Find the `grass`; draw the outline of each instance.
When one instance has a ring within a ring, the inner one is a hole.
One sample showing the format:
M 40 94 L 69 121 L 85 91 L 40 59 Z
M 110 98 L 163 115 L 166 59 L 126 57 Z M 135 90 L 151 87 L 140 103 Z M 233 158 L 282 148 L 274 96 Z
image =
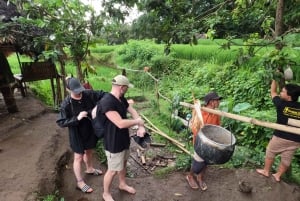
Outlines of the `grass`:
M 178 59 L 195 60 L 202 60 L 200 61 L 205 62 L 209 61 L 217 54 L 220 61 L 225 62 L 231 61 L 236 57 L 237 53 L 237 50 L 236 52 L 232 51 L 233 48 L 233 50 L 238 48 L 239 47 L 234 47 L 230 50 L 225 50 L 220 48 L 220 46 L 216 45 L 199 45 L 190 46 L 178 44 L 176 44 L 171 47 L 172 56 L 178 58 Z

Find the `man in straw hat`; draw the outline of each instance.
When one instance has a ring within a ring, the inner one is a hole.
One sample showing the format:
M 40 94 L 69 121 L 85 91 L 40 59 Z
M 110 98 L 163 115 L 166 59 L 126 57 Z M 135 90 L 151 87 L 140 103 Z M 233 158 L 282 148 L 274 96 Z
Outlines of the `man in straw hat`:
M 114 177 L 118 174 L 119 182 L 119 189 L 127 192 L 131 194 L 135 194 L 136 190 L 132 187 L 127 184 L 125 179 L 126 173 L 126 164 L 129 157 L 130 136 L 128 128 L 133 126 L 138 125 L 138 129 L 137 132 L 140 137 L 145 133 L 144 122 L 141 118 L 137 112 L 127 100 L 124 96 L 129 88 L 134 86 L 129 82 L 128 78 L 123 75 L 118 75 L 113 78 L 111 91 L 107 95 L 102 98 L 100 102 L 101 112 L 106 115 L 108 121 L 106 121 L 105 125 L 104 144 L 105 152 L 107 159 L 108 168 L 105 174 L 103 182 L 104 191 L 103 194 L 103 199 L 106 201 L 114 201 L 110 191 L 110 187 Z M 127 111 L 131 114 L 132 119 L 127 119 Z
M 204 191 L 207 190 L 207 186 L 203 179 L 206 167 L 207 166 L 205 161 L 195 152 L 194 153 L 191 168 L 189 173 L 186 177 L 188 183 L 192 189 L 198 189 L 200 186 L 200 189 Z M 215 109 L 219 107 L 220 101 L 222 98 L 215 92 L 211 92 L 204 96 L 204 106 L 208 108 Z M 191 123 L 191 128 L 193 135 L 193 145 L 195 142 L 195 140 L 199 131 L 204 125 L 202 125 L 201 121 L 200 121 L 195 109 L 193 111 Z M 205 111 L 201 111 L 202 116 L 204 124 L 207 124 L 220 125 L 220 116 Z M 196 174 L 197 182 L 194 178 L 194 174 Z M 194 105 L 197 106 L 197 104 Z

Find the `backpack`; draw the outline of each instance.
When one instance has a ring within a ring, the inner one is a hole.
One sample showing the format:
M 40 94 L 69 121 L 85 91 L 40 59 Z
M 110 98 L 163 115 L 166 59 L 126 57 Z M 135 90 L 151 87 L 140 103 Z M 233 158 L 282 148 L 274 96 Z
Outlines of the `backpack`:
M 91 120 L 94 131 L 94 134 L 100 139 L 104 137 L 105 129 L 105 123 L 107 119 L 105 115 L 101 111 L 101 107 L 98 100 L 96 107 L 95 105 L 94 109 L 93 107 L 92 114 L 92 120 Z

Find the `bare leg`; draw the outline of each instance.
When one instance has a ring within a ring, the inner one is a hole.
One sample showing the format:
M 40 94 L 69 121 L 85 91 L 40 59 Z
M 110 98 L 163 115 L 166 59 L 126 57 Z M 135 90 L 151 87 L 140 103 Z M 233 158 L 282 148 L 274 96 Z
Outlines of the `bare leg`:
M 83 178 L 81 172 L 81 164 L 83 160 L 83 156 L 82 154 L 74 153 L 73 169 L 77 182 L 77 187 L 81 189 L 85 184 L 85 181 L 84 183 Z M 93 191 L 93 190 L 94 189 L 90 188 L 86 191 L 89 193 Z
M 79 181 L 83 180 L 83 178 L 81 174 L 81 164 L 83 160 L 83 156 L 82 154 L 74 153 L 73 169 L 75 176 L 77 181 Z
M 119 189 L 122 190 L 126 191 L 131 194 L 135 194 L 136 192 L 136 190 L 132 187 L 128 185 L 127 186 L 126 179 L 126 165 L 127 161 L 125 161 L 124 167 L 119 173 L 118 171 L 119 181 Z
M 286 166 L 283 164 L 281 162 L 278 168 L 278 171 L 274 174 L 271 175 L 275 178 L 275 179 L 278 183 L 281 179 L 281 176 L 288 170 L 288 166 Z
M 203 191 L 207 190 L 207 186 L 203 179 L 205 172 L 206 168 L 205 168 L 197 175 L 197 179 L 199 183 L 199 185 L 202 191 L 203 189 Z
M 263 169 L 256 169 L 256 172 L 266 177 L 269 177 L 271 168 L 274 161 L 274 159 L 268 158 L 265 159 L 265 164 Z
M 85 155 L 84 153 L 83 158 L 86 168 L 86 172 L 93 172 L 94 170 L 92 162 L 92 156 L 93 150 L 89 149 L 91 150 L 85 150 Z
M 103 182 L 104 192 L 103 190 L 103 195 L 102 195 L 104 200 L 107 201 L 114 201 L 110 192 L 110 187 L 113 179 L 116 174 L 116 172 L 115 171 L 107 170 L 107 171 L 104 176 Z

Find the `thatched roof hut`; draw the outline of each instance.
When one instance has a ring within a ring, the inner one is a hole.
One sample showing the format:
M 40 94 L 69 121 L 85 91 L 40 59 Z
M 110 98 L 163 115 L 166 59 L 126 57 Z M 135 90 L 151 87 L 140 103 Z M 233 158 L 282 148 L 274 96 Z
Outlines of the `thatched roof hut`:
M 16 5 L 12 4 L 12 3 L 5 0 L 1 0 L 0 3 L 0 18 L 2 22 L 7 22 L 11 21 L 12 18 L 16 16 L 20 16 L 20 14 L 17 10 L 17 9 Z
M 10 2 L 6 0 L 0 0 L 0 22 L 1 20 L 0 27 L 0 50 L 5 51 L 15 51 L 21 54 L 26 54 L 31 56 L 35 56 L 42 52 L 43 48 L 35 46 L 33 41 L 46 36 L 47 35 L 47 31 L 36 26 L 32 24 L 26 23 L 21 23 L 15 20 L 15 19 L 23 15 L 18 11 L 17 6 Z

